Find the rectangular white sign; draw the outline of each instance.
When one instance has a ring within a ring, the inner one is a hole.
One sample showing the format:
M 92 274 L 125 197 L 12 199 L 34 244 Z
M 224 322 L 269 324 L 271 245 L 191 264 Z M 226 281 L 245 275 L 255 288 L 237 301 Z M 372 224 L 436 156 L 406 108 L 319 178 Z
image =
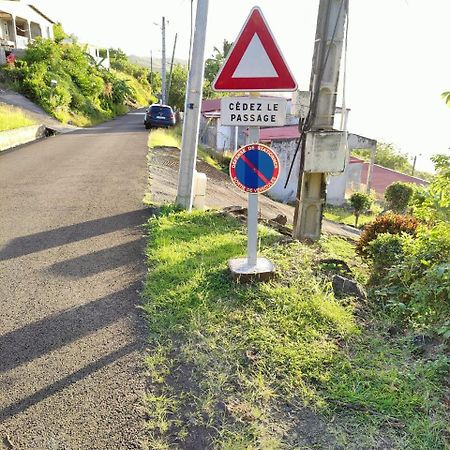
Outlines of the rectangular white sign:
M 285 98 L 270 98 L 266 97 L 262 98 L 254 97 L 225 97 L 221 99 L 221 116 L 220 121 L 222 125 L 243 126 L 281 126 L 285 124 L 286 118 L 286 114 L 287 102 Z
M 331 131 L 329 132 L 310 132 L 306 134 L 306 141 L 304 171 L 310 173 L 339 173 L 344 171 L 347 158 L 347 134 L 339 131 Z

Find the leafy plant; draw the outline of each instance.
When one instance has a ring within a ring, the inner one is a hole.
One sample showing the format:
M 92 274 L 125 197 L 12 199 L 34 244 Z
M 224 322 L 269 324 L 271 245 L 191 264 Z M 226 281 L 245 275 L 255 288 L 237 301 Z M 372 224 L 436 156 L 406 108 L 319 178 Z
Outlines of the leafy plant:
M 414 192 L 414 190 L 411 184 L 402 182 L 394 182 L 387 187 L 384 195 L 387 205 L 387 209 L 392 211 L 396 213 L 403 213 L 405 212 Z
M 372 222 L 365 226 L 356 245 L 356 249 L 357 253 L 363 256 L 367 256 L 369 243 L 376 239 L 378 235 L 383 233 L 398 234 L 404 233 L 412 235 L 415 235 L 418 224 L 417 219 L 412 216 L 405 216 L 397 214 L 387 214 L 378 217 Z
M 401 234 L 381 233 L 372 241 L 368 245 L 367 255 L 372 261 L 373 265 L 372 270 L 374 276 L 378 277 L 385 272 L 400 259 L 403 254 L 403 239 Z
M 369 195 L 360 192 L 356 192 L 351 195 L 350 200 L 350 204 L 353 209 L 355 217 L 355 227 L 357 227 L 360 214 L 366 210 L 369 209 L 372 203 L 372 200 Z
M 437 154 L 431 158 L 434 163 L 436 174 L 432 179 L 427 189 L 420 190 L 413 198 L 414 213 L 417 217 L 431 225 L 440 222 L 450 222 L 450 155 L 446 154 Z
M 442 335 L 446 334 L 445 325 L 450 313 L 450 262 L 450 227 L 442 223 L 431 229 L 421 227 L 415 237 L 403 235 L 400 239 L 401 249 L 387 271 L 378 271 L 379 277 L 375 291 L 377 298 L 383 300 L 401 321 L 406 321 L 416 327 L 427 327 L 432 326 L 440 330 Z

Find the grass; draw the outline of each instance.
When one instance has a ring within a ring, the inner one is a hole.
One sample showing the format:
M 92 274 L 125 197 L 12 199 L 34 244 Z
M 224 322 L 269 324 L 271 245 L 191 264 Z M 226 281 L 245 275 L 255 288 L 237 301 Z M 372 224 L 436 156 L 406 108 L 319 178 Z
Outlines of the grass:
M 352 210 L 341 207 L 335 207 L 327 205 L 324 211 L 324 217 L 329 220 L 336 222 L 341 223 L 352 226 L 356 225 L 355 224 L 355 217 Z M 375 207 L 375 211 L 369 214 L 365 213 L 360 215 L 358 222 L 358 227 L 362 227 L 366 224 L 372 221 L 376 218 L 378 210 Z
M 149 271 L 145 286 L 143 307 L 147 315 L 151 350 L 146 360 L 149 380 L 146 402 L 150 437 L 148 449 L 201 448 L 228 449 L 273 449 L 334 448 L 359 449 L 363 448 L 444 449 L 445 418 L 441 401 L 446 361 L 442 358 L 424 360 L 415 358 L 408 337 L 388 337 L 384 323 L 351 299 L 337 300 L 313 263 L 321 256 L 351 257 L 353 251 L 347 241 L 330 239 L 311 246 L 297 242 L 283 243 L 277 232 L 260 227 L 261 253 L 274 261 L 278 268 L 278 278 L 269 283 L 243 285 L 233 283 L 227 273 L 227 259 L 245 254 L 246 239 L 243 224 L 214 212 L 196 212 L 189 214 L 165 205 L 160 216 L 149 220 L 147 252 Z
M 150 132 L 148 144 L 149 148 L 162 147 L 175 147 L 181 150 L 182 132 L 181 127 L 177 126 L 169 129 L 155 129 Z M 210 150 L 200 145 L 197 148 L 197 156 L 202 160 L 216 169 L 224 171 L 228 174 L 228 165 L 231 158 L 222 158 L 212 150 Z
M 28 126 L 34 125 L 36 121 L 34 121 L 26 115 L 18 108 L 12 106 L 6 105 L 0 105 L 0 131 L 4 131 Z

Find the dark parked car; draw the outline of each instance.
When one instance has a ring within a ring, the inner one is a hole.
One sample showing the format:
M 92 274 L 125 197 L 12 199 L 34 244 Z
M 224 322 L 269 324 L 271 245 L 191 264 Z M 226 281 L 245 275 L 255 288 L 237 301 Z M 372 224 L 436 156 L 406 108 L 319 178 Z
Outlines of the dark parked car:
M 175 115 L 171 107 L 166 105 L 158 104 L 153 104 L 146 110 L 144 122 L 146 129 L 149 129 L 153 127 L 169 127 L 174 126 L 176 122 Z

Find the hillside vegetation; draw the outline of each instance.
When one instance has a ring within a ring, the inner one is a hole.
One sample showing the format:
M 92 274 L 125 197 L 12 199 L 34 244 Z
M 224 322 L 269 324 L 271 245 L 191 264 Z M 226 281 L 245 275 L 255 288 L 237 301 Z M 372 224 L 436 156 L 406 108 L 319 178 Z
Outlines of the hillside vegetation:
M 93 58 L 85 52 L 85 48 L 75 43 L 54 42 L 50 40 L 37 39 L 28 48 L 23 58 L 16 60 L 14 64 L 3 67 L 0 71 L 0 80 L 38 104 L 47 112 L 63 123 L 71 123 L 78 126 L 88 126 L 124 113 L 131 107 L 143 106 L 154 100 L 147 78 L 147 70 L 131 64 L 118 66 L 123 70 L 118 70 L 113 57 L 111 64 L 111 69 L 107 70 L 95 64 Z

